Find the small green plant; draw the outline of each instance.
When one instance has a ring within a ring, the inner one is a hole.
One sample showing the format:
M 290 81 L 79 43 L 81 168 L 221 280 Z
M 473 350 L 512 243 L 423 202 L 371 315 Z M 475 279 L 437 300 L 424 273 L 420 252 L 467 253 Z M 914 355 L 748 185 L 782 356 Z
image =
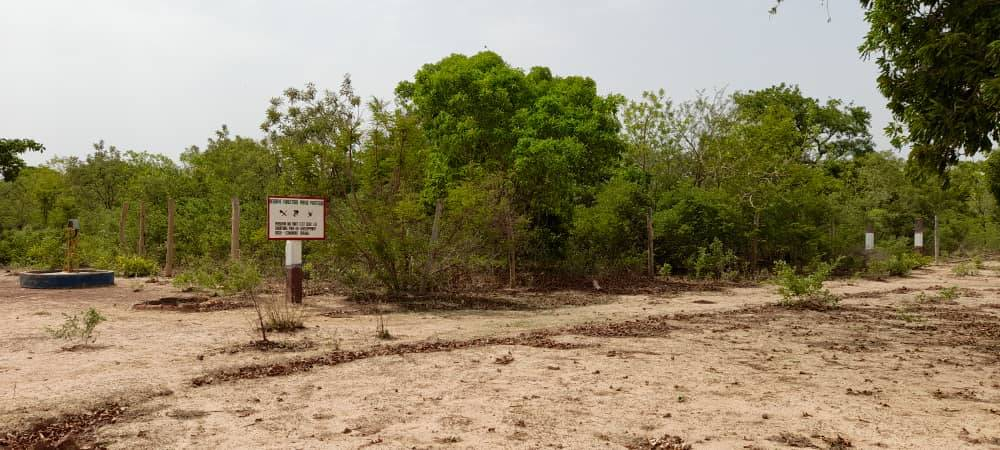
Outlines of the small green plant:
M 666 277 L 670 276 L 672 272 L 672 268 L 671 264 L 667 263 L 663 263 L 665 264 L 661 265 L 658 272 L 660 276 Z
M 716 237 L 708 247 L 699 247 L 698 252 L 687 259 L 688 270 L 692 270 L 695 278 L 704 279 L 712 278 L 717 279 L 735 279 L 738 275 L 738 259 L 732 249 L 725 249 L 721 241 Z
M 94 331 L 98 324 L 107 320 L 95 308 L 90 308 L 81 314 L 68 315 L 64 313 L 65 321 L 57 328 L 46 327 L 46 331 L 54 338 L 69 340 L 77 339 L 83 344 L 93 343 L 97 340 L 94 335 Z
M 823 283 L 830 275 L 840 259 L 832 263 L 818 262 L 811 273 L 804 275 L 797 274 L 795 269 L 783 261 L 777 261 L 774 268 L 775 276 L 774 281 L 778 286 L 778 290 L 782 297 L 781 304 L 785 306 L 812 309 L 830 309 L 838 306 L 839 298 L 823 288 Z
M 896 318 L 905 322 L 910 323 L 915 322 L 919 322 L 925 320 L 916 312 L 920 309 L 912 305 L 903 305 L 897 309 L 897 314 Z
M 957 265 L 952 268 L 952 273 L 959 277 L 971 276 L 975 276 L 979 274 L 976 264 L 972 261 L 957 264 Z
M 376 338 L 384 340 L 389 340 L 393 339 L 393 337 L 386 327 L 383 314 L 382 316 L 380 311 L 377 317 L 376 334 Z
M 895 276 L 904 277 L 910 275 L 912 270 L 927 266 L 933 259 L 908 250 L 885 257 L 874 257 L 868 261 L 864 276 L 869 278 L 878 279 L 883 279 L 890 276 Z
M 942 288 L 939 292 L 938 296 L 943 300 L 949 301 L 954 300 L 960 297 L 960 293 L 959 288 L 955 286 L 950 286 L 952 287 Z
M 298 330 L 304 328 L 304 310 L 301 306 L 293 304 L 282 296 L 270 296 L 261 300 L 262 307 L 264 314 L 264 326 L 268 331 L 287 332 Z
M 141 277 L 154 275 L 159 271 L 155 261 L 136 255 L 131 255 L 127 256 L 118 256 L 116 259 L 116 271 L 125 277 Z

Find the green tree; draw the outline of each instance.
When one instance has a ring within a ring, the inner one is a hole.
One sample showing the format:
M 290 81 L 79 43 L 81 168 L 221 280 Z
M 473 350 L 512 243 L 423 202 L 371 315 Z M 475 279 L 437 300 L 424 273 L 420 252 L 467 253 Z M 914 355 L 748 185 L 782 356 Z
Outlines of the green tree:
M 1000 138 L 1000 10 L 994 0 L 945 1 L 941 0 L 902 1 L 898 0 L 861 0 L 870 28 L 860 49 L 864 56 L 874 58 L 881 72 L 878 78 L 879 88 L 889 100 L 888 107 L 908 130 L 907 140 L 912 144 L 911 158 L 943 171 L 946 166 L 957 162 L 960 153 L 970 156 L 980 152 L 988 152 Z
M 548 68 L 536 67 L 526 73 L 510 66 L 494 52 L 482 52 L 472 56 L 452 55 L 436 63 L 423 66 L 411 81 L 401 82 L 396 93 L 416 114 L 430 143 L 429 188 L 462 182 L 472 174 L 499 174 L 493 210 L 505 235 L 509 284 L 516 285 L 516 263 L 519 250 L 527 253 L 530 260 L 545 263 L 562 260 L 572 220 L 573 205 L 583 197 L 592 196 L 594 187 L 609 177 L 624 148 L 618 135 L 620 126 L 616 114 L 622 101 L 619 96 L 598 96 L 594 80 L 582 77 L 555 77 Z M 527 232 L 523 241 L 516 231 L 527 221 Z
M 27 139 L 14 139 L 0 138 L 0 177 L 4 181 L 10 181 L 14 180 L 25 166 L 25 162 L 21 159 L 20 155 L 25 152 L 30 151 L 34 151 L 41 152 L 45 149 L 43 145 L 33 140 Z

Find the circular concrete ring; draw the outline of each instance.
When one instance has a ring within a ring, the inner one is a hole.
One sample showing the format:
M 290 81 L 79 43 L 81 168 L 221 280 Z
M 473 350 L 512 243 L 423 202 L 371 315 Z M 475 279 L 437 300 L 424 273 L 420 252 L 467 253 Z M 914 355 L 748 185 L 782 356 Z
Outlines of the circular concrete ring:
M 82 270 L 74 272 L 48 271 L 33 271 L 21 273 L 19 279 L 21 287 L 33 289 L 67 289 L 97 287 L 114 285 L 114 272 L 98 270 Z

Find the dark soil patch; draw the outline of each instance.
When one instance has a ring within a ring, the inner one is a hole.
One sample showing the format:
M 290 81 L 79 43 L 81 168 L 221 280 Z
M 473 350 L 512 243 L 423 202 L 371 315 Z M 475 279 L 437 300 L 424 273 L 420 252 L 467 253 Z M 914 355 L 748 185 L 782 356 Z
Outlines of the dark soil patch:
M 355 294 L 347 298 L 347 302 L 354 304 L 357 312 L 366 314 L 393 312 L 463 311 L 473 310 L 484 311 L 532 311 L 577 306 L 584 306 L 610 303 L 614 299 L 608 296 L 576 292 L 569 292 L 541 295 L 513 292 L 507 295 L 469 294 L 444 294 L 391 296 L 375 294 Z M 339 310 L 328 314 L 332 317 L 344 317 L 349 311 Z
M 696 300 L 692 301 L 692 303 L 697 304 L 715 304 L 718 302 L 708 300 L 704 300 L 702 299 L 700 300 Z
M 562 276 L 545 276 L 536 274 L 526 284 L 529 291 L 548 293 L 567 290 L 599 292 L 607 294 L 622 295 L 650 294 L 665 295 L 676 294 L 684 292 L 721 292 L 731 288 L 757 286 L 757 283 L 749 281 L 742 282 L 732 281 L 680 279 L 659 277 L 655 278 L 632 275 L 599 277 L 595 278 L 574 278 Z
M 799 434 L 788 432 L 781 432 L 780 434 L 773 436 L 767 438 L 768 440 L 786 445 L 791 447 L 804 448 L 819 448 L 807 437 Z
M 587 323 L 559 329 L 559 334 L 569 334 L 593 337 L 652 337 L 665 335 L 678 328 L 670 323 L 672 316 L 668 315 L 662 315 L 619 322 L 597 323 Z
M 197 312 L 218 311 L 245 308 L 251 306 L 247 303 L 236 301 L 231 299 L 202 297 L 194 296 L 196 297 L 166 297 L 135 304 L 132 308 L 138 310 L 156 310 L 190 312 Z
M 333 366 L 374 357 L 409 354 L 442 352 L 477 347 L 501 345 L 518 345 L 554 349 L 570 349 L 583 347 L 582 345 L 558 342 L 550 339 L 551 333 L 536 332 L 506 337 L 491 337 L 462 340 L 426 341 L 411 343 L 405 343 L 388 346 L 378 346 L 363 350 L 349 351 L 338 350 L 322 355 L 268 364 L 257 364 L 219 371 L 193 379 L 190 384 L 197 386 L 242 379 L 252 379 L 285 375 L 308 371 L 317 366 Z
M 840 298 L 847 299 L 871 299 L 882 298 L 890 294 L 904 294 L 916 291 L 915 289 L 911 289 L 904 286 L 903 287 L 887 290 L 864 291 L 860 292 L 843 294 Z
M 652 438 L 638 438 L 626 444 L 625 447 L 630 450 L 691 450 L 693 445 L 685 443 L 683 438 L 667 434 L 660 437 Z
M 117 422 L 127 411 L 126 407 L 117 403 L 107 403 L 83 413 L 67 414 L 58 417 L 40 421 L 25 429 L 0 434 L 0 448 L 23 449 L 106 448 L 99 443 L 92 443 L 95 431 L 102 426 Z
M 229 346 L 219 350 L 217 353 L 222 354 L 233 354 L 250 351 L 267 352 L 295 352 L 308 350 L 316 347 L 316 343 L 310 340 L 296 341 L 262 341 L 258 340 L 243 344 Z

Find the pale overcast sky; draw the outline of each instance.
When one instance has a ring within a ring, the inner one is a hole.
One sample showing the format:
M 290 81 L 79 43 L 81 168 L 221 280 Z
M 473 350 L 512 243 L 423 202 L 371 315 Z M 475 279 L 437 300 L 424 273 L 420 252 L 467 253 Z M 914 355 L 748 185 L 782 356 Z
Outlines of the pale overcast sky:
M 634 99 L 644 90 L 663 88 L 676 100 L 690 99 L 697 90 L 724 87 L 734 90 L 757 89 L 781 82 L 798 83 L 806 95 L 823 99 L 839 97 L 867 107 L 873 113 L 873 131 L 881 148 L 887 145 L 881 130 L 890 118 L 876 84 L 874 62 L 862 60 L 856 50 L 867 28 L 857 0 L 833 1 L 829 11 L 817 0 L 786 1 L 777 17 L 766 13 L 774 0 L 578 1 L 185 1 L 86 1 L 0 0 L 0 137 L 32 137 L 48 146 L 45 155 L 29 154 L 26 159 L 34 165 L 55 156 L 86 155 L 100 138 L 121 148 L 163 153 L 175 158 L 192 143 L 200 146 L 224 123 L 236 134 L 257 136 L 268 100 L 288 87 L 312 81 L 322 88 L 336 88 L 345 73 L 350 73 L 359 94 L 389 97 L 398 81 L 410 78 L 421 65 L 454 53 L 472 54 L 488 46 L 516 67 L 549 66 L 554 73 L 592 76 L 602 92 L 617 92 Z

